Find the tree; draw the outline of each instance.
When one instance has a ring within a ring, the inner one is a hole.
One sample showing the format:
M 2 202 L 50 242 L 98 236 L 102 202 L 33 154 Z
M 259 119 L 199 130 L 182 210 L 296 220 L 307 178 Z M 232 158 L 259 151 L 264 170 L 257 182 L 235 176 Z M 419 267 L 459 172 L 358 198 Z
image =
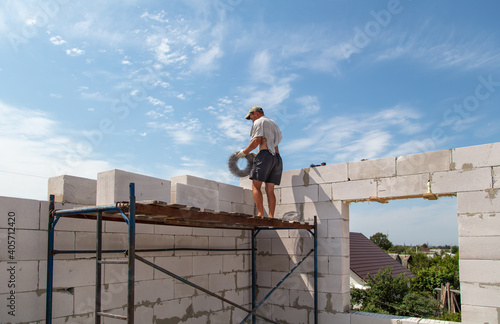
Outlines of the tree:
M 382 249 L 388 251 L 393 245 L 391 241 L 389 241 L 388 236 L 382 233 L 378 232 L 370 237 L 370 240 L 373 242 Z

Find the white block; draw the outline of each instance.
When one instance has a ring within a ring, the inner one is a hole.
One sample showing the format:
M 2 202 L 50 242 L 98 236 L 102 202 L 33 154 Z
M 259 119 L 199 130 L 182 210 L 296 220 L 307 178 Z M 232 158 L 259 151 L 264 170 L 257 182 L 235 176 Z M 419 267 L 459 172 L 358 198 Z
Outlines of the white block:
M 324 275 L 320 278 L 318 278 L 318 289 L 320 292 L 331 293 L 339 293 L 341 294 L 350 292 L 349 279 L 349 275 L 346 274 L 342 275 Z
M 478 324 L 491 323 L 496 323 L 498 319 L 498 307 L 487 307 L 471 305 L 464 304 L 462 303 L 461 311 L 462 319 L 462 323 Z
M 174 298 L 174 283 L 173 279 L 165 279 L 161 280 L 157 280 L 137 281 L 135 287 L 135 304 L 144 304 L 151 303 L 158 300 L 170 300 Z
M 222 310 L 223 309 L 223 305 L 222 301 L 218 299 L 211 296 L 203 295 L 199 296 L 196 296 L 192 298 L 193 306 L 193 311 L 196 315 L 196 313 L 202 314 L 200 313 L 210 313 Z
M 299 186 L 307 186 L 315 184 L 321 184 L 347 181 L 347 163 L 341 164 L 329 165 L 317 167 L 283 171 L 282 179 L 280 185 L 281 188 Z
M 350 308 L 350 293 L 337 294 L 335 293 L 319 293 L 319 303 L 318 308 L 321 310 L 325 310 L 329 312 L 348 312 Z M 369 323 L 372 324 L 374 323 Z
M 193 275 L 218 274 L 222 273 L 222 259 L 223 261 L 222 255 L 211 255 L 207 256 L 193 256 Z
M 14 198 L 0 197 L 0 210 L 1 216 L 0 229 L 15 228 L 15 230 L 22 229 L 39 229 L 40 223 L 40 202 L 36 200 Z M 9 220 L 14 222 L 13 226 L 9 225 Z
M 349 256 L 349 238 L 318 238 L 318 256 Z
M 312 185 L 307 187 L 289 187 L 281 189 L 281 204 L 303 203 L 306 202 L 317 202 L 319 197 L 319 185 Z
M 175 197 L 172 197 L 172 201 L 173 203 L 207 209 L 219 210 L 219 194 L 218 190 L 202 188 L 184 184 L 177 183 L 174 185 L 175 189 Z
M 332 184 L 332 194 L 334 200 L 348 200 L 367 199 L 370 197 L 377 195 L 377 182 L 374 180 L 360 180 L 358 181 L 351 181 L 340 183 L 336 183 Z
M 15 263 L 8 263 L 8 261 L 0 261 L 0 282 L 4 284 L 0 286 L 0 294 L 8 294 L 11 290 L 15 290 L 17 293 L 35 291 L 38 287 L 38 261 L 18 261 Z
M 460 278 L 461 282 L 477 283 L 484 284 L 492 284 L 500 285 L 500 260 L 460 260 Z
M 500 236 L 487 236 L 485 237 L 459 237 L 460 258 L 464 260 L 466 259 L 475 260 L 500 260 L 500 249 L 498 249 L 500 242 Z
M 76 287 L 89 286 L 93 286 L 95 283 L 95 261 L 93 262 L 89 260 L 54 260 L 54 281 L 53 286 L 55 289 L 60 288 L 64 289 Z M 47 265 L 46 261 L 41 261 L 39 271 L 39 289 L 46 289 L 46 285 Z
M 486 213 L 484 214 L 462 214 L 458 215 L 458 222 L 459 236 L 499 236 L 498 230 L 500 227 L 500 213 Z
M 181 299 L 176 299 L 165 301 L 153 306 L 155 315 L 157 321 L 161 321 L 168 322 L 171 318 L 174 322 L 176 318 L 179 319 L 184 317 L 188 318 L 191 311 L 192 313 L 192 300 L 187 298 Z
M 400 197 L 412 195 L 422 195 L 427 192 L 427 185 L 429 178 L 429 174 L 416 174 L 418 175 L 399 176 L 387 178 L 380 179 L 378 186 L 378 192 L 377 196 L 381 198 L 385 198 Z
M 500 288 L 498 284 L 493 284 L 469 283 L 461 282 L 460 288 L 461 292 L 461 300 L 462 304 L 471 305 L 475 305 L 485 307 L 500 307 Z
M 450 163 L 451 165 L 451 150 L 441 150 L 443 151 L 438 151 L 409 155 L 398 157 L 396 161 L 397 166 L 397 175 L 410 175 L 415 174 L 428 173 L 440 171 L 446 171 L 451 170 Z
M 197 177 L 189 175 L 184 175 L 180 176 L 177 176 L 170 178 L 172 185 L 179 183 L 207 189 L 219 190 L 219 183 L 215 181 Z
M 349 257 L 347 256 L 335 257 L 331 256 L 333 257 L 328 257 L 329 261 L 328 265 L 329 265 L 328 273 L 331 274 L 341 275 L 350 273 L 350 264 Z
M 249 260 L 246 259 L 244 255 L 223 255 L 222 258 L 222 272 L 227 272 L 246 271 L 250 268 L 248 262 L 244 262 Z
M 467 214 L 490 213 L 495 213 L 500 212 L 500 196 L 497 189 L 493 189 L 489 190 L 468 192 L 459 192 L 457 195 L 457 210 L 458 214 Z
M 438 172 L 432 174 L 431 186 L 432 192 L 437 194 L 442 193 L 452 193 L 464 191 L 472 191 L 483 190 L 492 188 L 492 179 L 491 168 L 478 168 L 473 170 L 463 171 L 456 171 Z
M 244 189 L 241 187 L 231 185 L 222 183 L 220 183 L 219 186 L 219 199 L 222 201 L 226 201 L 243 204 L 245 201 L 244 193 Z
M 391 177 L 396 175 L 396 158 L 385 158 L 381 159 L 369 160 L 357 162 L 348 162 L 348 177 L 351 181 L 356 180 L 376 179 L 386 177 Z
M 222 292 L 223 291 L 232 290 L 236 289 L 236 273 L 230 273 L 226 274 L 213 274 L 209 275 L 209 290 L 214 291 Z
M 204 295 L 204 293 L 199 290 L 192 287 L 182 282 L 175 280 L 175 284 L 174 289 L 175 299 L 184 298 L 189 297 L 190 302 L 192 296 L 199 295 Z M 202 275 L 200 276 L 194 276 L 186 279 L 195 284 L 205 289 L 209 289 L 209 275 Z
M 452 161 L 454 165 L 456 170 L 469 170 L 473 168 L 493 166 L 500 166 L 500 143 L 491 143 L 482 145 L 467 147 L 453 149 L 452 154 Z
M 290 257 L 286 255 L 269 256 L 267 255 L 257 255 L 257 268 L 261 271 L 280 271 L 289 272 L 289 263 Z
M 171 184 L 169 180 L 162 179 L 128 172 L 117 169 L 98 173 L 97 186 L 97 196 L 96 205 L 112 205 L 120 201 L 129 201 L 129 183 L 135 183 L 135 191 L 136 201 L 147 200 L 157 200 L 165 202 L 170 202 L 171 190 Z
M 62 175 L 60 176 L 48 178 L 48 195 L 55 195 L 55 201 L 58 202 L 86 205 L 96 205 L 96 195 L 97 181 L 93 179 L 84 178 L 66 175 Z
M 179 275 L 186 276 L 193 276 L 193 257 L 189 256 L 184 256 L 182 257 L 156 257 L 154 263 L 160 267 Z M 154 276 L 155 279 L 170 278 L 169 276 L 160 271 L 155 269 Z

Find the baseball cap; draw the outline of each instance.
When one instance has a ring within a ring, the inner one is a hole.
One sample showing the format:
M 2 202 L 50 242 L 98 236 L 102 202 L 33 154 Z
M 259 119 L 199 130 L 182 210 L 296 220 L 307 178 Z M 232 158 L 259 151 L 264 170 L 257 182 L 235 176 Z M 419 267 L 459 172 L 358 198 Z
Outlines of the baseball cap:
M 250 119 L 250 114 L 253 112 L 260 111 L 258 112 L 263 112 L 263 109 L 261 107 L 257 106 L 252 106 L 254 107 L 251 107 L 248 113 L 245 118 L 248 119 Z

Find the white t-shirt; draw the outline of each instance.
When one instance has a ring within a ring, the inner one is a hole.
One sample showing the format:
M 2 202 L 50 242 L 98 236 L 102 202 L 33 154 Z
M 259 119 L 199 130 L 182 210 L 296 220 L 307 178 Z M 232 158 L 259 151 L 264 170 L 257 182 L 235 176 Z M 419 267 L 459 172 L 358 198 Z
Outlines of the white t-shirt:
M 262 116 L 254 122 L 251 129 L 250 134 L 252 139 L 256 137 L 262 137 L 266 138 L 269 151 L 275 156 L 275 147 L 280 143 L 282 139 L 282 135 L 280 130 L 276 123 L 272 120 L 265 116 Z

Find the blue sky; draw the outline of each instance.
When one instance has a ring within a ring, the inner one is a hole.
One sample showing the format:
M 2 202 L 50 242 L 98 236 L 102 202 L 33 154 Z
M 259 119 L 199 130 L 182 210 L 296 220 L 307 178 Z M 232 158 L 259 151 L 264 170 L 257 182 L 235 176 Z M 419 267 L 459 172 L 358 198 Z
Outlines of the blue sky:
M 280 1 L 220 0 L 146 1 L 142 0 L 100 1 L 37 0 L 25 1 L 6 0 L 0 3 L 0 149 L 0 195 L 46 200 L 48 177 L 64 174 L 95 178 L 98 172 L 116 168 L 162 178 L 188 174 L 234 184 L 239 181 L 228 173 L 226 164 L 229 154 L 247 146 L 250 123 L 242 117 L 252 105 L 259 105 L 281 126 L 284 139 L 280 148 L 287 171 L 323 162 L 331 164 L 394 156 L 495 142 L 499 140 L 500 64 L 500 3 L 496 1 L 325 1 Z M 356 223 L 352 216 L 351 229 L 373 234 Z M 456 204 L 451 198 L 448 204 L 456 218 Z

